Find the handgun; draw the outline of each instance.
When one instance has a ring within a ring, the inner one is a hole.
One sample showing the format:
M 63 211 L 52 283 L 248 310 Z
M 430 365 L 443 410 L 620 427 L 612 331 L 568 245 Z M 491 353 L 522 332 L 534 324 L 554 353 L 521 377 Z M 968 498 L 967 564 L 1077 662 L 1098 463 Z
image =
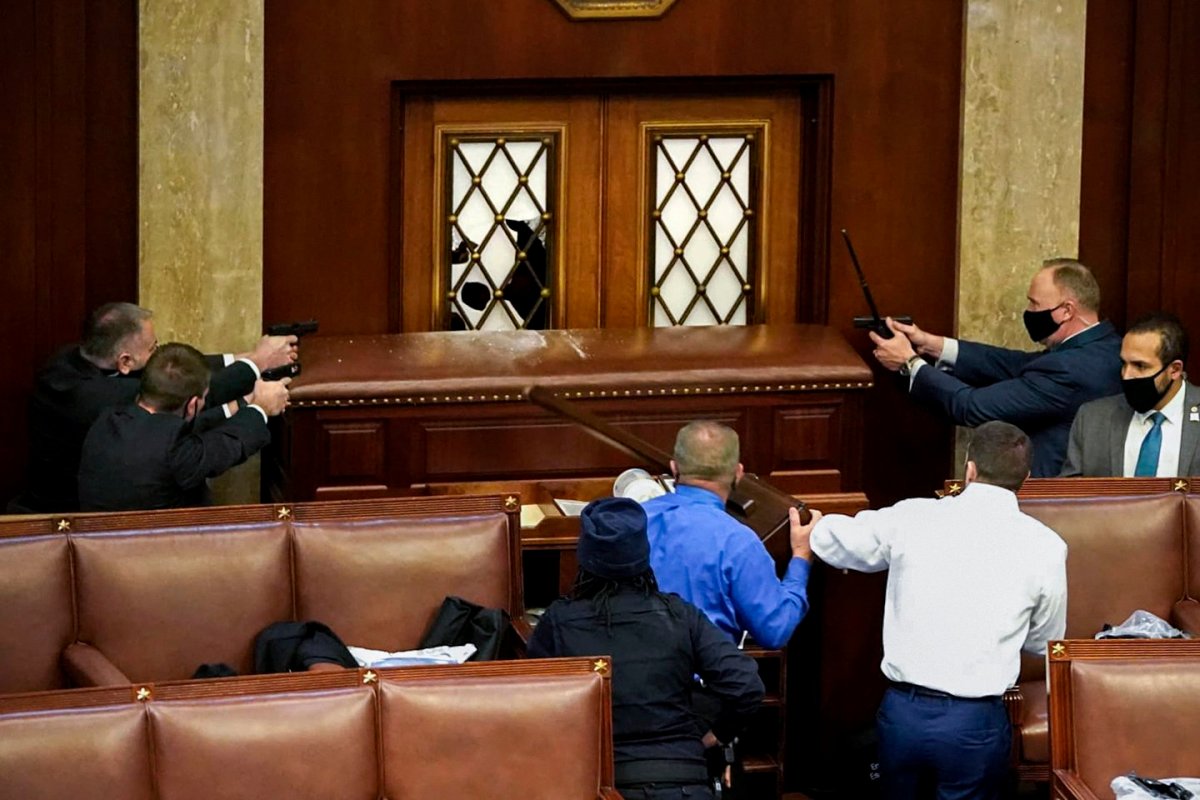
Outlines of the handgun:
M 319 325 L 317 319 L 311 319 L 306 321 L 282 323 L 273 324 L 266 327 L 267 334 L 273 336 L 282 336 L 293 335 L 300 337 L 317 332 Z
M 264 381 L 276 381 L 285 378 L 293 378 L 301 374 L 302 370 L 300 362 L 298 361 L 265 370 L 261 372 L 260 379 Z

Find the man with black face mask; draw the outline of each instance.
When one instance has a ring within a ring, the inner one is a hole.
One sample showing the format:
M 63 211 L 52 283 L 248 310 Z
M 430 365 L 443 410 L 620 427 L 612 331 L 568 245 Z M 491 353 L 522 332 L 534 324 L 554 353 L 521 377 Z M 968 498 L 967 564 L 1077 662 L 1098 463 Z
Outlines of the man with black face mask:
M 83 443 L 78 482 L 80 506 L 83 511 L 104 511 L 154 509 L 203 505 L 207 498 L 207 480 L 246 460 L 270 441 L 266 419 L 282 412 L 287 405 L 289 379 L 273 382 L 256 381 L 251 403 L 226 420 L 196 424 L 208 394 L 210 370 L 202 353 L 187 344 L 171 343 L 158 348 L 145 365 L 136 402 L 106 411 L 91 427 Z
M 1051 259 L 1032 277 L 1023 321 L 1031 339 L 1047 348 L 1037 352 L 1013 350 L 931 334 L 916 326 L 887 321 L 896 335 L 886 340 L 871 332 L 875 356 L 883 366 L 908 377 L 910 394 L 919 401 L 941 410 L 957 424 L 972 427 L 995 420 L 1017 425 L 1029 435 L 1034 447 L 1032 477 L 1057 477 L 1065 457 L 1071 423 L 1082 403 L 1120 392 L 1120 339 L 1110 323 L 1098 321 L 1099 286 L 1086 266 L 1072 259 Z
M 1186 381 L 1185 367 L 1189 350 L 1187 333 L 1177 316 L 1162 312 L 1146 315 L 1134 323 L 1124 337 L 1121 349 L 1123 393 L 1084 404 L 1072 426 L 1063 476 L 1110 477 L 1174 477 L 1200 474 L 1200 388 Z

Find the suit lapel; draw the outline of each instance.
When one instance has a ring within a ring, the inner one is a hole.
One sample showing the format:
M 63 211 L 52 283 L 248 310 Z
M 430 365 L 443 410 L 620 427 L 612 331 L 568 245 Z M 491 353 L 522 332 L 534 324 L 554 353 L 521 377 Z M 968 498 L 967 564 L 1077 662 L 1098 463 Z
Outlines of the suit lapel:
M 1125 467 L 1125 443 L 1133 416 L 1133 409 L 1125 402 L 1119 402 L 1115 407 L 1108 433 L 1109 439 L 1110 474 L 1116 476 L 1123 476 Z
M 1185 476 L 1198 471 L 1192 468 L 1197 454 L 1197 449 L 1200 444 L 1200 420 L 1197 420 L 1197 412 L 1192 409 L 1200 410 L 1200 388 L 1189 383 L 1185 387 L 1185 401 L 1184 405 L 1178 469 L 1178 475 Z

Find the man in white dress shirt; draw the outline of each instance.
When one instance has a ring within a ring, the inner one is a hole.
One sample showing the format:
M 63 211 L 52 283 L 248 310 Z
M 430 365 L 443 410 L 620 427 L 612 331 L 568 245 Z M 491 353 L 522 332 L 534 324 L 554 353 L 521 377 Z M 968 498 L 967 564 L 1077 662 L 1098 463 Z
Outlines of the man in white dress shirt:
M 1062 477 L 1167 477 L 1200 475 L 1200 387 L 1187 383 L 1185 369 L 1188 357 L 1188 333 L 1178 318 L 1171 314 L 1159 312 L 1142 317 L 1131 326 L 1121 342 L 1122 393 L 1083 404 L 1072 425 Z
M 938 800 L 999 797 L 1007 772 L 1012 731 L 1001 696 L 1018 678 L 1021 650 L 1044 654 L 1047 642 L 1065 635 L 1067 545 L 1052 530 L 1020 511 L 1015 493 L 1029 474 L 1033 451 L 1029 438 L 1012 424 L 995 421 L 978 426 L 968 447 L 965 490 L 955 498 L 906 500 L 883 510 L 862 512 L 854 517 L 826 514 L 811 532 L 811 547 L 816 555 L 833 566 L 871 573 L 889 568 L 883 630 L 883 672 L 890 682 L 877 716 L 882 783 L 887 800 L 923 797 L 935 786 Z

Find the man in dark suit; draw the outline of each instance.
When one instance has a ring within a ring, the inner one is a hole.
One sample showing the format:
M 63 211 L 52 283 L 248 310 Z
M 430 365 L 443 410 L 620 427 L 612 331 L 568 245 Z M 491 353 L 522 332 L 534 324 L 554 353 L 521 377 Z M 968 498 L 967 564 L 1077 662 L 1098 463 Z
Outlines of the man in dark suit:
M 1023 320 L 1031 339 L 1047 348 L 1039 352 L 1019 351 L 929 334 L 915 326 L 887 321 L 896 335 L 886 340 L 871 332 L 875 355 L 882 365 L 909 378 L 910 394 L 921 403 L 941 410 L 956 424 L 973 427 L 997 419 L 1017 426 L 1028 434 L 1034 446 L 1033 477 L 1058 476 L 1066 453 L 1068 436 L 1076 411 L 1084 402 L 1120 392 L 1120 339 L 1110 323 L 1098 321 L 1100 294 L 1097 282 L 1085 265 L 1069 258 L 1047 260 L 1031 281 Z M 936 368 L 930 366 L 922 357 L 934 358 Z
M 83 341 L 60 351 L 39 371 L 29 409 L 30 452 L 25 492 L 10 505 L 10 513 L 39 513 L 66 512 L 78 510 L 77 483 L 80 448 L 90 426 L 108 408 L 133 402 L 137 395 L 141 371 L 158 345 L 151 311 L 126 303 L 110 303 L 96 309 L 85 323 Z M 209 397 L 210 415 L 223 415 L 217 406 L 232 403 L 252 392 L 260 371 L 292 362 L 296 357 L 296 336 L 262 338 L 253 351 L 235 356 L 212 356 L 207 360 L 214 370 Z
M 80 506 L 85 512 L 169 508 L 204 504 L 207 480 L 246 460 L 270 441 L 266 419 L 283 411 L 287 402 L 287 379 L 277 382 L 257 381 L 251 403 L 229 418 L 212 423 L 196 424 L 209 392 L 209 368 L 203 355 L 189 345 L 175 343 L 162 346 L 151 356 L 142 375 L 136 402 L 107 410 L 94 422 L 83 443 L 78 480 Z
M 1187 382 L 1184 371 L 1189 351 L 1187 333 L 1177 316 L 1157 312 L 1140 318 L 1126 333 L 1121 346 L 1122 393 L 1087 403 L 1080 408 L 1071 429 L 1066 461 L 1061 474 L 1065 477 L 1167 477 L 1200 475 L 1200 387 Z

